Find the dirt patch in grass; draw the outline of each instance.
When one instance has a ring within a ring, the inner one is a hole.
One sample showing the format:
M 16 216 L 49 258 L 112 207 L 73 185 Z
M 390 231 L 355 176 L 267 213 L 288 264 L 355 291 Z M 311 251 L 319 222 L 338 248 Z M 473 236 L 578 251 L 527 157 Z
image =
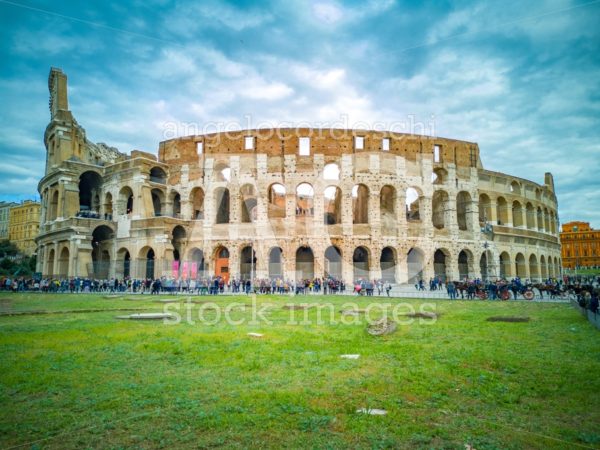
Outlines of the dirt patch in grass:
M 287 304 L 283 306 L 283 309 L 290 310 L 304 310 L 309 309 L 317 305 L 301 304 Z
M 410 313 L 405 315 L 406 317 L 413 318 L 435 319 L 438 319 L 440 315 L 435 313 L 423 312 L 417 312 L 415 313 Z
M 12 299 L 8 298 L 1 298 L 0 301 L 0 313 L 8 312 L 12 310 Z
M 492 322 L 508 322 L 512 323 L 519 322 L 529 322 L 531 318 L 527 317 L 505 316 L 494 316 L 486 319 L 487 321 Z

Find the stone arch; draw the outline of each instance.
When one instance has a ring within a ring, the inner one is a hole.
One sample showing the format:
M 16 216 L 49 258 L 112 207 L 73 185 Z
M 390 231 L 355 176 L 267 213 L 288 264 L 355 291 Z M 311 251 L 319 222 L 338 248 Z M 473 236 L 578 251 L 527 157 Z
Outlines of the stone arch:
M 181 195 L 176 190 L 172 190 L 169 197 L 171 204 L 171 209 L 172 207 L 171 213 L 172 217 L 177 218 L 181 218 Z
M 325 251 L 325 276 L 329 278 L 333 278 L 339 280 L 342 278 L 343 268 L 343 264 L 342 253 L 337 246 L 331 245 Z
M 542 280 L 546 280 L 549 276 L 548 274 L 548 270 L 546 262 L 546 259 L 544 255 L 540 255 L 540 275 L 542 279 Z
M 354 249 L 353 256 L 353 271 L 354 281 L 362 279 L 368 280 L 370 277 L 369 271 L 370 267 L 370 253 L 368 248 L 364 246 L 360 246 Z
M 480 271 L 481 275 L 481 280 L 486 281 L 490 280 L 491 276 L 491 272 L 489 264 L 488 256 L 488 252 L 487 250 L 482 252 L 480 257 L 479 264 Z
M 521 195 L 521 188 L 520 184 L 516 181 L 513 180 L 509 186 L 509 191 L 514 195 Z
M 491 220 L 492 216 L 491 205 L 491 201 L 490 197 L 486 194 L 480 194 L 479 199 L 478 205 L 479 213 L 479 222 L 482 227 L 489 221 Z
M 502 252 L 499 257 L 499 263 L 500 279 L 507 279 L 513 276 L 512 269 L 512 265 L 510 255 L 506 252 Z
M 324 224 L 329 225 L 340 224 L 342 220 L 342 192 L 340 188 L 336 186 L 328 186 L 323 190 L 324 208 Z
M 171 235 L 172 235 L 171 243 L 173 247 L 173 259 L 176 261 L 180 261 L 185 251 L 185 246 L 187 238 L 187 231 L 182 225 L 178 225 L 173 228 Z
M 437 229 L 442 229 L 446 227 L 446 215 L 449 208 L 448 201 L 449 203 L 449 198 L 447 192 L 442 190 L 438 190 L 434 192 L 432 199 L 432 222 L 433 226 Z
M 352 197 L 353 223 L 356 224 L 365 224 L 369 222 L 368 218 L 369 214 L 368 207 L 369 209 L 369 189 L 366 185 L 362 184 L 358 184 L 353 186 L 351 193 Z
M 256 221 L 257 217 L 257 195 L 255 187 L 251 184 L 245 184 L 240 188 L 241 216 L 241 223 L 251 223 Z
M 524 279 L 527 277 L 527 271 L 525 258 L 523 254 L 519 252 L 516 256 L 515 259 L 515 263 L 516 277 L 518 277 Z
M 323 179 L 326 180 L 332 180 L 336 181 L 340 179 L 340 173 L 341 173 L 339 165 L 336 163 L 329 163 L 324 166 L 323 173 Z
M 538 262 L 537 257 L 535 254 L 531 254 L 529 258 L 529 278 L 533 281 L 539 281 L 540 275 Z
M 226 163 L 220 162 L 215 165 L 213 173 L 213 177 L 214 181 L 219 182 L 230 182 L 232 173 L 231 169 Z
M 230 222 L 230 196 L 229 189 L 224 187 L 219 187 L 214 190 L 215 210 L 215 224 L 226 224 Z
M 57 275 L 60 277 L 67 277 L 69 274 L 69 262 L 70 254 L 68 246 L 64 246 L 60 252 L 58 260 L 58 271 Z
M 240 256 L 239 260 L 240 268 L 240 278 L 243 280 L 251 280 L 256 277 L 256 262 L 257 264 L 256 252 L 252 246 L 247 245 L 240 249 Z
M 159 217 L 165 214 L 165 209 L 164 207 L 165 203 L 165 194 L 163 190 L 157 188 L 151 189 L 151 194 L 153 209 L 153 213 L 155 217 Z
M 314 277 L 314 254 L 310 246 L 300 246 L 296 251 L 295 259 L 296 267 L 296 281 L 299 282 L 303 280 L 312 280 Z
M 167 178 L 167 174 L 164 169 L 158 166 L 155 166 L 150 169 L 149 174 L 149 181 L 160 184 L 166 184 Z
M 421 199 L 423 195 L 421 190 L 415 187 L 409 187 L 406 191 L 406 220 L 410 222 L 419 222 L 421 219 L 421 214 L 420 209 L 421 203 Z
M 391 228 L 396 225 L 396 215 L 395 211 L 396 195 L 396 189 L 392 186 L 388 185 L 384 185 L 380 192 L 380 213 L 381 223 L 383 227 Z
M 188 254 L 188 258 L 190 262 L 190 270 L 191 278 L 204 278 L 207 276 L 208 264 L 203 250 L 199 248 L 195 247 L 190 250 Z
M 47 271 L 47 276 L 52 277 L 55 275 L 54 272 L 54 267 L 55 251 L 54 249 L 50 249 L 48 253 L 47 260 L 47 266 L 46 273 Z
M 81 174 L 79 178 L 79 211 L 91 211 L 98 212 L 100 208 L 99 196 L 102 188 L 103 181 L 101 175 L 95 171 L 86 171 Z
M 104 218 L 107 220 L 112 220 L 113 214 L 113 197 L 111 193 L 107 192 L 104 197 L 103 206 L 104 214 Z
M 304 182 L 297 185 L 296 190 L 296 216 L 300 217 L 307 216 L 314 216 L 314 189 L 312 185 L 308 183 Z
M 474 274 L 473 273 L 473 255 L 471 251 L 467 249 L 464 249 L 459 252 L 458 257 L 458 267 L 459 279 L 462 280 L 466 278 L 472 278 Z
M 435 168 L 432 172 L 431 181 L 433 185 L 441 185 L 445 183 L 447 181 L 448 177 L 448 173 L 445 169 L 441 168 Z
M 194 187 L 190 194 L 190 202 L 192 205 L 192 220 L 204 220 L 204 196 L 205 198 L 204 190 L 200 187 Z
M 155 252 L 153 248 L 149 246 L 145 246 L 140 250 L 139 254 L 139 258 L 142 263 L 143 276 L 147 279 L 154 279 L 155 275 L 155 263 L 156 257 Z
M 527 202 L 526 207 L 526 225 L 527 229 L 534 229 L 536 228 L 535 221 L 535 210 L 533 206 L 530 202 Z
M 111 255 L 111 244 L 114 237 L 114 230 L 106 225 L 100 225 L 95 228 L 92 233 L 92 272 L 94 277 L 100 279 L 107 279 L 109 274 Z
M 271 248 L 269 252 L 269 265 L 268 270 L 270 280 L 277 279 L 283 279 L 284 275 L 283 252 L 282 248 L 278 246 Z
M 125 247 L 121 247 L 117 252 L 116 263 L 117 261 L 116 270 L 116 276 L 122 278 L 127 278 L 131 277 L 131 255 L 129 250 Z
M 385 282 L 396 283 L 396 268 L 397 260 L 396 251 L 393 247 L 387 246 L 382 249 L 380 257 L 381 279 Z
M 50 205 L 49 210 L 50 211 L 49 216 L 49 220 L 56 220 L 58 216 L 59 210 L 58 201 L 59 197 L 59 193 L 58 190 L 54 190 L 51 195 Z
M 550 217 L 549 210 L 546 208 L 544 208 L 544 228 L 546 232 L 547 233 L 551 232 L 550 221 Z
M 228 248 L 222 245 L 220 245 L 215 248 L 213 257 L 214 257 L 215 276 L 220 277 L 226 282 L 228 282 L 230 277 L 229 265 L 229 261 L 230 255 Z
M 286 218 L 286 187 L 279 183 L 274 183 L 269 186 L 268 191 L 268 218 Z
M 439 248 L 435 250 L 433 257 L 434 269 L 434 276 L 441 278 L 442 281 L 446 281 L 449 277 L 449 273 L 451 265 L 451 254 L 447 249 Z
M 471 196 L 468 192 L 464 191 L 460 191 L 457 195 L 456 203 L 457 219 L 458 229 L 464 231 L 473 229 L 471 222 L 471 218 L 472 200 Z
M 537 209 L 537 226 L 539 231 L 545 231 L 544 226 L 544 217 L 543 213 L 542 208 L 538 206 Z
M 497 198 L 497 203 L 496 207 L 497 211 L 497 219 L 498 225 L 506 226 L 509 222 L 509 209 L 507 201 L 504 197 L 501 196 Z
M 425 265 L 425 254 L 421 249 L 417 248 L 412 248 L 408 251 L 407 256 L 408 282 L 413 284 L 418 282 L 423 279 L 423 273 Z
M 518 200 L 514 200 L 512 204 L 513 228 L 514 227 L 521 227 L 524 225 L 523 220 L 523 209 L 520 202 Z
M 129 215 L 133 212 L 134 202 L 134 197 L 132 189 L 128 186 L 123 186 L 120 190 L 118 200 L 119 204 L 118 209 L 118 213 L 122 215 Z

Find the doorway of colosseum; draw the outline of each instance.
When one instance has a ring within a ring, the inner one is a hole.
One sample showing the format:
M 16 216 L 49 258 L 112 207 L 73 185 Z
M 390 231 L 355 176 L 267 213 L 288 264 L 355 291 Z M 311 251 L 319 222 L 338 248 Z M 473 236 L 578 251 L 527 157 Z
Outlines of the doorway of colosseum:
M 446 220 L 445 220 L 448 209 L 448 194 L 444 191 L 439 190 L 434 192 L 432 199 L 432 220 L 433 226 L 437 229 L 441 229 L 445 228 L 446 224 Z
M 353 255 L 353 265 L 354 281 L 363 280 L 369 280 L 369 255 L 368 251 L 365 247 L 361 246 L 355 249 Z
M 79 210 L 83 212 L 92 211 L 99 212 L 100 208 L 100 204 L 99 197 L 102 186 L 102 179 L 99 174 L 93 171 L 86 171 L 79 177 Z
M 253 185 L 249 184 L 244 184 L 240 189 L 241 213 L 241 223 L 250 223 L 255 221 L 257 216 L 257 196 L 256 191 Z
M 518 253 L 515 259 L 516 267 L 516 276 L 524 280 L 525 279 L 527 275 L 526 268 L 526 264 L 524 255 L 520 253 Z
M 223 187 L 215 189 L 216 220 L 216 224 L 224 224 L 229 223 L 230 219 L 230 194 L 228 189 Z
M 448 255 L 443 250 L 439 249 L 434 252 L 434 275 L 439 278 L 443 281 L 446 281 L 447 277 L 447 263 Z
M 338 247 L 334 246 L 329 246 L 325 251 L 325 277 L 341 280 L 342 276 L 342 257 L 341 252 Z
M 342 196 L 340 188 L 333 186 L 329 186 L 323 191 L 324 203 L 324 224 L 328 225 L 341 224 L 341 202 Z
M 286 218 L 286 189 L 282 184 L 276 183 L 270 186 L 268 192 L 268 218 L 274 218 L 272 219 L 282 218 Z
M 256 253 L 251 246 L 246 246 L 241 250 L 240 257 L 240 278 L 243 280 L 249 280 L 255 277 L 256 271 L 256 261 L 257 263 Z
M 501 279 L 507 279 L 512 276 L 512 269 L 510 257 L 507 252 L 502 252 L 499 258 L 500 276 Z
M 396 281 L 396 263 L 395 252 L 393 248 L 389 247 L 385 247 L 381 253 L 380 261 L 381 273 L 381 277 L 384 282 L 395 283 Z
M 48 252 L 47 262 L 47 266 L 46 273 L 48 277 L 53 277 L 54 275 L 54 267 L 55 251 L 56 250 L 52 249 Z
M 311 248 L 307 246 L 299 247 L 296 253 L 296 281 L 298 282 L 302 280 L 313 279 L 314 277 L 314 256 L 313 252 Z
M 459 279 L 464 280 L 465 278 L 469 278 L 470 273 L 469 271 L 470 259 L 470 255 L 463 249 L 458 256 L 458 261 Z
M 88 267 L 88 274 L 98 279 L 107 279 L 109 274 L 110 264 L 110 243 L 113 233 L 112 229 L 105 225 L 102 225 L 95 228 L 92 234 L 92 267 Z
M 145 256 L 145 278 L 150 279 L 154 279 L 155 269 L 155 253 L 153 249 L 149 248 L 146 253 Z
M 203 251 L 201 249 L 195 248 L 190 255 L 191 261 L 191 265 L 190 270 L 192 278 L 206 278 L 207 263 L 206 263 Z
M 473 202 L 469 193 L 461 190 L 457 196 L 456 203 L 457 219 L 458 229 L 464 231 L 472 229 L 470 217 L 471 210 Z
M 396 191 L 394 187 L 387 185 L 381 189 L 380 196 L 380 210 L 381 224 L 383 228 L 394 229 L 396 225 L 395 207 L 396 197 Z
M 190 196 L 190 200 L 192 204 L 192 220 L 202 220 L 204 217 L 204 191 L 199 187 L 195 187 L 191 192 Z
M 353 224 L 364 224 L 368 223 L 369 193 L 369 189 L 364 184 L 354 185 L 351 192 L 352 196 L 353 212 Z
M 412 248 L 408 251 L 407 258 L 408 282 L 412 284 L 416 283 L 423 278 L 424 262 L 424 254 L 420 249 Z
M 479 264 L 480 268 L 481 277 L 483 281 L 488 281 L 490 278 L 490 272 L 488 264 L 487 251 L 486 251 L 481 254 L 481 255 Z
M 120 248 L 117 253 L 117 266 L 115 272 L 115 276 L 119 278 L 127 278 L 131 276 L 131 259 L 129 251 L 125 248 Z
M 223 278 L 225 282 L 229 281 L 230 274 L 229 267 L 229 252 L 227 248 L 220 246 L 215 251 L 215 276 Z
M 269 253 L 269 264 L 268 268 L 269 278 L 272 279 L 283 278 L 283 250 L 279 247 L 273 247 Z

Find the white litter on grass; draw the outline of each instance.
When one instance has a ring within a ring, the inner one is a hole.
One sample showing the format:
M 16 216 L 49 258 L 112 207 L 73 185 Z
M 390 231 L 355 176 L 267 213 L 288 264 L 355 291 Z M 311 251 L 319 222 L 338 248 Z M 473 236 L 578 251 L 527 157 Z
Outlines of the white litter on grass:
M 341 357 L 339 358 L 347 359 L 351 359 L 356 360 L 354 359 L 359 359 L 360 355 L 358 354 L 344 354 L 339 356 Z
M 141 313 L 137 314 L 133 314 L 121 316 L 117 316 L 118 319 L 147 320 L 173 319 L 177 317 L 172 314 L 168 313 Z
M 249 335 L 247 336 L 258 338 L 262 338 L 263 336 L 263 334 L 251 332 L 246 334 Z
M 387 415 L 387 410 L 377 409 L 366 408 L 362 408 L 355 411 L 358 413 L 372 415 Z

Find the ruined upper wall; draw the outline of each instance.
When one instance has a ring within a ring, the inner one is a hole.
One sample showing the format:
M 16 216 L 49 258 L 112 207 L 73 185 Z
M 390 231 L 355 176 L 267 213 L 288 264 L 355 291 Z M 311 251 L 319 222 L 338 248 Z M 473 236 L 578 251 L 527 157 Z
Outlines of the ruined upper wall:
M 202 155 L 251 154 L 265 154 L 272 156 L 299 155 L 300 137 L 310 137 L 310 155 L 322 154 L 326 157 L 336 157 L 346 154 L 366 152 L 383 152 L 404 157 L 409 161 L 416 161 L 419 155 L 429 155 L 433 158 L 434 146 L 439 146 L 440 163 L 452 163 L 459 167 L 479 167 L 479 146 L 475 143 L 450 139 L 380 131 L 300 128 L 296 129 L 273 128 L 216 133 L 183 137 L 161 142 L 159 146 L 159 160 L 171 165 L 197 164 L 199 160 L 199 144 Z M 355 137 L 364 137 L 363 149 L 356 149 L 355 144 Z M 254 144 L 251 150 L 245 148 L 245 137 L 252 137 Z M 389 139 L 389 150 L 383 150 L 384 139 Z

